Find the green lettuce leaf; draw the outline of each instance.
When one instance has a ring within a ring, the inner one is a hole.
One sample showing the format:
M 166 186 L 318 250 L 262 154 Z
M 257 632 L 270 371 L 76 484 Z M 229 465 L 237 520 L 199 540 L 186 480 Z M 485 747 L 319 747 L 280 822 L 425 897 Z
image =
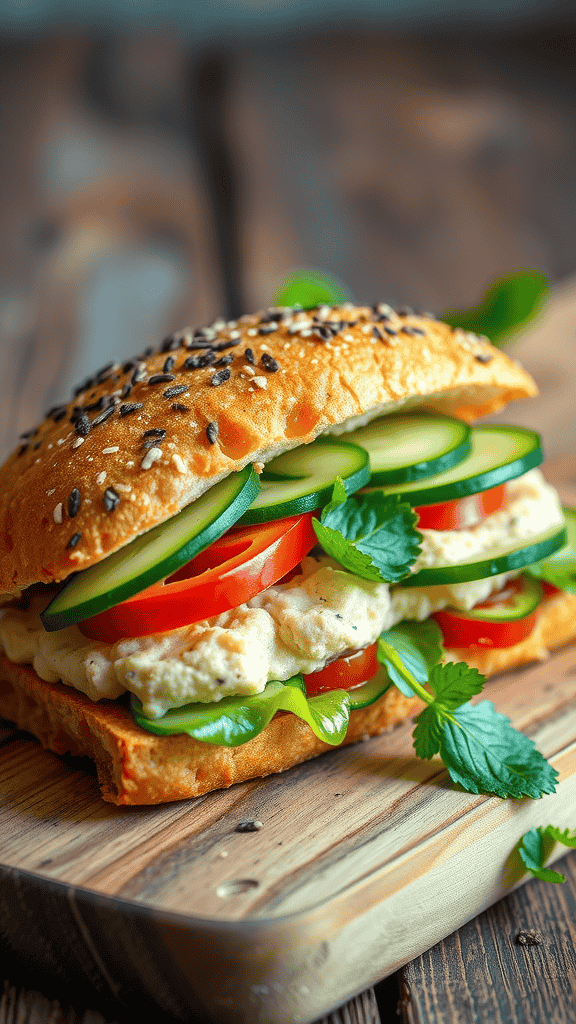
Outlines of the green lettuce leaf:
M 452 326 L 486 336 L 495 344 L 501 344 L 514 332 L 534 318 L 542 307 L 551 287 L 549 278 L 542 271 L 535 269 L 527 269 L 496 278 L 477 305 L 442 313 L 441 319 Z
M 539 579 L 544 580 L 566 592 L 576 594 L 576 508 L 563 507 L 564 512 L 568 542 L 566 546 L 547 558 L 526 567 L 524 571 Z
M 313 519 L 313 526 L 319 542 L 325 551 L 351 572 L 374 582 L 397 582 L 407 576 L 420 551 L 421 536 L 415 528 L 417 516 L 409 504 L 401 502 L 397 496 L 382 497 L 381 493 L 376 492 L 350 497 L 343 501 L 339 500 L 341 493 L 335 485 L 332 502 L 322 511 L 321 521 Z

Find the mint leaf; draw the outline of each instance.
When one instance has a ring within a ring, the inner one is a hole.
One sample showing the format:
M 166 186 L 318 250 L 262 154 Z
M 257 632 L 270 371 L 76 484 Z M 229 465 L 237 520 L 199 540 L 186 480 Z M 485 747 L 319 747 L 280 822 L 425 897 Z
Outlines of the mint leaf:
M 477 670 L 462 662 L 460 663 L 448 663 L 441 665 L 436 665 L 431 671 L 429 681 L 437 702 L 441 703 L 444 709 L 453 710 L 465 703 L 473 696 L 481 692 L 486 680 Z
M 558 842 L 570 848 L 576 848 L 576 831 L 571 831 L 567 829 L 562 831 L 558 828 L 549 824 L 545 829 L 546 834 L 555 842 Z
M 535 577 L 546 581 L 566 592 L 576 594 L 576 508 L 563 507 L 568 541 L 566 546 L 547 558 L 526 567 L 525 571 Z
M 413 732 L 414 749 L 418 757 L 424 760 L 428 760 L 441 751 L 442 735 L 442 719 L 433 705 L 429 705 L 415 718 L 415 728 Z
M 342 284 L 323 271 L 312 269 L 300 269 L 294 271 L 285 278 L 273 296 L 272 306 L 301 306 L 305 309 L 310 309 L 322 304 L 339 305 L 350 298 L 348 291 Z
M 338 476 L 334 483 L 332 497 L 330 501 L 323 509 L 321 515 L 321 522 L 324 522 L 326 516 L 336 509 L 347 500 L 348 495 L 342 478 Z
M 313 525 L 318 539 L 324 550 L 350 571 L 364 578 L 377 582 L 397 582 L 406 577 L 420 550 L 421 535 L 414 529 L 418 518 L 408 503 L 401 503 L 397 496 L 383 497 L 381 493 L 375 492 L 356 497 L 351 497 L 334 507 L 334 500 L 322 516 L 321 522 L 313 519 Z
M 546 827 L 533 828 L 522 837 L 518 850 L 520 856 L 527 869 L 537 878 L 541 880 L 556 883 L 564 883 L 566 879 L 564 875 L 544 866 L 554 846 L 554 839 L 549 835 L 549 830 L 558 831 L 551 826 Z
M 512 333 L 535 317 L 542 307 L 550 288 L 550 280 L 542 271 L 535 269 L 527 269 L 496 278 L 489 287 L 484 296 L 477 305 L 448 312 L 441 315 L 441 319 L 452 326 L 486 336 L 495 344 L 500 344 Z
M 405 620 L 381 634 L 376 655 L 380 663 L 384 665 L 391 680 L 405 696 L 413 696 L 414 692 L 408 680 L 389 656 L 390 646 L 400 657 L 402 665 L 420 684 L 425 684 L 433 667 L 439 662 L 443 654 L 441 630 L 434 620 L 428 619 L 422 622 Z
M 515 730 L 507 718 L 496 712 L 491 702 L 485 701 L 474 706 L 467 704 L 448 714 L 438 708 L 437 713 L 442 716 L 441 757 L 453 781 L 472 793 L 492 793 L 503 798 L 540 797 L 545 793 L 554 793 L 558 773 L 548 763 L 528 737 Z

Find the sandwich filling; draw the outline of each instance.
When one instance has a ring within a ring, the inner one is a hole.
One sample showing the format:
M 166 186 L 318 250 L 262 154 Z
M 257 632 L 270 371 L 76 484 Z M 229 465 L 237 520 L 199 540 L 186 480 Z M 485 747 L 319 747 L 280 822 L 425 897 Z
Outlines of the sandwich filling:
M 310 674 L 347 653 L 368 647 L 386 630 L 404 619 L 423 620 L 446 606 L 467 611 L 496 592 L 515 571 L 468 582 L 423 587 L 395 586 L 358 577 L 322 552 L 313 552 L 300 563 L 299 570 L 289 581 L 277 583 L 246 602 L 218 616 L 167 632 L 123 640 L 110 644 L 87 639 L 76 625 L 47 634 L 38 618 L 46 599 L 31 602 L 27 610 L 7 610 L 0 622 L 0 641 L 7 657 L 16 663 L 31 663 L 40 678 L 74 687 L 93 700 L 117 698 L 127 690 L 139 697 L 146 717 L 159 718 L 172 708 L 195 702 L 212 703 L 233 695 L 244 696 L 262 692 L 269 680 L 286 680 L 297 673 Z M 507 504 L 472 527 L 453 530 L 422 529 L 423 546 L 411 572 L 489 555 L 496 544 L 528 540 L 564 522 L 559 497 L 536 468 L 507 484 Z

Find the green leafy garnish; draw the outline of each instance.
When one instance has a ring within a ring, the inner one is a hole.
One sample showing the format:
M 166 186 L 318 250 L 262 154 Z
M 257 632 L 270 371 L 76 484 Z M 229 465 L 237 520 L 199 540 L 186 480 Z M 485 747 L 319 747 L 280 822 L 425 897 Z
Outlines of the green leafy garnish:
M 403 665 L 421 684 L 427 683 L 429 675 L 434 666 L 441 660 L 443 653 L 441 629 L 433 619 L 428 619 L 421 622 L 408 620 L 403 621 L 381 634 L 379 646 L 380 650 L 379 659 L 385 666 L 391 680 L 405 696 L 411 697 L 415 694 L 396 667 L 396 663 L 387 658 L 385 644 L 394 649 L 400 658 Z
M 551 286 L 549 278 L 542 271 L 535 269 L 527 269 L 496 278 L 478 304 L 472 307 L 449 311 L 441 315 L 441 319 L 452 326 L 486 336 L 495 344 L 502 344 L 507 337 L 534 318 L 542 307 Z
M 563 507 L 568 542 L 566 546 L 547 558 L 526 567 L 525 571 L 536 578 L 545 580 L 562 590 L 576 595 L 576 509 Z
M 404 684 L 403 690 L 421 698 L 428 706 L 416 717 L 413 738 L 416 755 L 426 760 L 439 753 L 453 781 L 471 793 L 492 793 L 503 798 L 538 797 L 555 791 L 556 772 L 538 751 L 530 739 L 514 729 L 507 717 L 496 712 L 492 703 L 487 701 L 474 705 L 465 702 L 482 690 L 486 679 L 466 664 L 435 664 L 430 671 L 428 681 L 431 694 L 406 666 L 396 648 L 382 634 L 378 647 L 378 659 L 390 670 L 401 676 Z
M 299 269 L 288 275 L 274 294 L 272 302 L 273 306 L 301 306 L 305 309 L 310 309 L 322 304 L 339 305 L 350 298 L 346 288 L 340 283 L 323 271 L 312 269 Z
M 562 884 L 566 879 L 564 875 L 544 866 L 549 857 L 555 844 L 560 843 L 570 848 L 576 849 L 576 831 L 563 830 L 551 825 L 531 829 L 521 838 L 518 850 L 521 858 L 528 870 L 539 880 Z
M 338 479 L 334 487 L 332 500 L 323 510 L 320 521 L 313 519 L 313 526 L 319 542 L 325 551 L 351 572 L 363 578 L 376 582 L 397 582 L 407 576 L 420 551 L 421 536 L 415 528 L 417 517 L 410 505 L 394 495 L 383 499 L 381 493 L 377 492 L 346 498 L 342 481 Z

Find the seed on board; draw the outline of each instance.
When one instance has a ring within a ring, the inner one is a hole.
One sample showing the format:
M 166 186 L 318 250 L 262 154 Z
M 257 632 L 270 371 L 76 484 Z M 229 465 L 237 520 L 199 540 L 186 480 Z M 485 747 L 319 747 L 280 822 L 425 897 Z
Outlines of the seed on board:
M 116 509 L 120 501 L 120 496 L 113 487 L 108 487 L 105 491 L 103 497 L 104 506 L 107 511 L 112 511 Z
M 81 502 L 81 498 L 80 491 L 75 486 L 70 493 L 68 499 L 68 515 L 72 518 L 76 516 L 79 510 Z
M 210 444 L 215 444 L 218 437 L 219 431 L 218 422 L 212 421 L 206 426 L 206 435 L 208 440 Z
M 244 833 L 260 831 L 263 827 L 263 823 L 259 820 L 255 819 L 247 819 L 245 820 L 241 820 L 237 825 L 235 829 L 236 832 Z

